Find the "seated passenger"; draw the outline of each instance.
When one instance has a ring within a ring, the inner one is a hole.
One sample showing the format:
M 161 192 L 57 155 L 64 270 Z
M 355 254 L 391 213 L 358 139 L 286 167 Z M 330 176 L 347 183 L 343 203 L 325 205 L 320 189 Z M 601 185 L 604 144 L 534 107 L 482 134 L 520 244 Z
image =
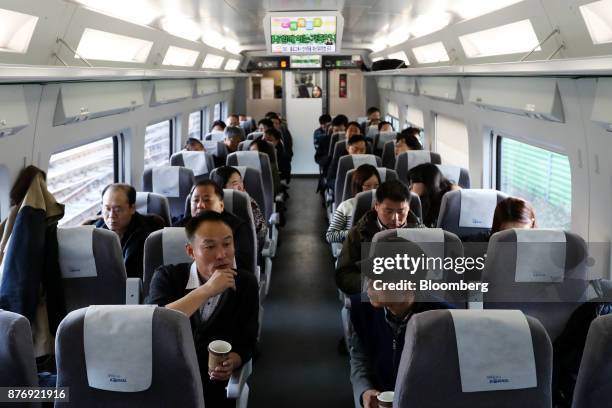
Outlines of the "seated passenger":
M 360 134 L 355 134 L 346 140 L 348 155 L 359 155 L 367 153 L 367 144 L 366 140 L 364 136 Z M 340 156 L 330 164 L 327 176 L 327 187 L 332 190 L 334 189 L 336 179 L 336 175 L 340 159 L 345 156 Z M 348 129 L 347 128 L 347 138 L 348 136 Z
M 231 227 L 222 215 L 212 211 L 207 211 L 190 219 L 185 228 L 188 239 L 186 250 L 194 263 L 161 266 L 154 273 L 147 302 L 179 311 L 190 318 L 191 325 L 204 391 L 205 403 L 207 407 L 234 407 L 235 401 L 226 400 L 226 385 L 233 372 L 253 357 L 257 341 L 259 304 L 258 295 L 258 283 L 252 274 L 232 269 L 232 264 L 235 254 L 233 243 L 234 239 Z M 208 344 L 215 340 L 225 340 L 233 346 L 227 360 L 213 370 L 208 371 Z
M 513 197 L 509 197 L 497 203 L 494 214 L 491 231 L 470 236 L 462 239 L 465 242 L 488 242 L 494 233 L 513 228 L 526 229 L 537 228 L 535 211 L 529 202 L 520 198 Z
M 369 108 L 368 109 L 366 113 L 367 117 L 367 121 L 363 123 L 362 133 L 367 136 L 369 127 L 374 126 L 378 126 L 381 120 L 381 113 L 379 109 L 379 108 L 373 106 Z
M 242 133 L 241 128 L 232 126 L 227 126 L 224 131 L 225 134 L 224 143 L 226 145 L 228 153 L 229 154 L 236 152 L 238 148 L 238 146 L 241 141 L 242 137 Z
M 390 132 L 394 131 L 393 125 L 389 122 L 385 121 L 381 121 L 378 125 L 378 131 L 379 133 L 386 132 Z
M 347 138 L 345 139 L 347 143 L 353 136 L 358 135 L 363 135 L 363 133 L 360 126 L 358 122 L 354 121 L 350 121 L 346 126 L 345 136 Z
M 289 171 L 291 168 L 291 159 L 293 156 L 293 143 L 292 136 L 288 129 L 287 125 L 283 122 L 278 114 L 270 112 L 266 117 L 272 121 L 273 125 L 281 134 L 282 140 L 286 155 L 289 159 Z M 290 177 L 286 179 L 290 183 Z M 290 170 L 288 174 L 290 175 Z
M 420 196 L 423 218 L 423 224 L 429 228 L 436 228 L 442 199 L 443 195 L 449 191 L 459 189 L 459 187 L 453 184 L 448 180 L 444 176 L 436 165 L 431 163 L 425 163 L 412 168 L 408 173 L 408 178 L 410 182 L 410 191 Z
M 420 134 L 420 130 L 417 128 L 410 127 L 397 134 L 396 138 L 395 147 L 395 155 L 396 157 L 400 154 L 410 151 L 419 150 L 424 150 L 417 136 Z
M 379 279 L 386 283 L 397 282 L 407 278 L 405 271 L 387 270 L 381 275 L 370 274 L 371 269 L 365 269 L 369 273 L 364 276 L 364 286 L 368 292 L 351 296 L 350 319 L 354 331 L 349 341 L 351 380 L 355 400 L 360 401 L 364 408 L 379 408 L 376 396 L 382 392 L 394 390 L 398 370 L 403 348 L 407 324 L 412 316 L 425 311 L 452 308 L 449 304 L 423 293 L 407 290 L 382 291 L 374 289 L 373 280 Z M 412 258 L 419 258 L 423 253 L 419 247 L 401 238 L 386 238 L 381 242 L 406 245 L 406 249 Z M 408 278 L 413 282 L 426 277 L 426 271 L 420 270 Z M 376 248 L 375 256 L 389 256 L 381 250 Z
M 273 123 L 270 119 L 266 118 L 264 118 L 258 121 L 258 131 L 263 133 L 265 130 L 269 129 L 274 128 L 274 124 Z
M 333 134 L 345 131 L 349 121 L 347 117 L 343 114 L 335 116 L 331 123 L 331 127 L 328 130 L 328 134 L 323 136 L 319 141 L 319 146 L 315 154 L 315 160 L 319 165 L 323 175 L 327 173 L 330 160 L 332 159 L 329 152 L 330 148 L 331 137 Z
M 223 190 L 212 180 L 201 180 L 192 188 L 190 200 L 190 213 L 184 216 L 173 224 L 174 227 L 185 227 L 191 218 L 195 217 L 208 210 L 222 214 L 226 223 L 232 228 L 234 239 L 234 247 L 237 255 L 236 259 L 238 267 L 249 270 L 253 264 L 253 255 L 251 245 L 253 244 L 249 238 L 249 227 L 244 220 L 225 210 L 223 198 L 224 198 Z
M 329 227 L 326 234 L 326 238 L 329 243 L 342 243 L 346 238 L 352 225 L 352 215 L 354 208 L 356 199 L 355 197 L 358 193 L 377 189 L 381 182 L 379 174 L 375 166 L 367 164 L 363 164 L 356 169 L 352 176 L 351 189 L 353 197 L 342 202 L 336 209 L 331 220 Z
M 343 292 L 350 295 L 360 293 L 361 289 L 361 276 L 358 262 L 362 259 L 361 252 L 361 244 L 370 242 L 375 234 L 386 229 L 409 228 L 419 228 L 423 227 L 416 216 L 410 210 L 410 193 L 407 187 L 398 180 L 383 182 L 376 191 L 376 197 L 374 209 L 370 210 L 359 220 L 354 220 L 354 225 L 350 230 L 346 239 L 343 244 L 342 252 L 339 258 L 335 274 L 337 286 Z
M 164 222 L 162 218 L 156 215 L 142 215 L 137 212 L 135 207 L 136 197 L 136 190 L 131 186 L 127 184 L 116 183 L 106 186 L 102 192 L 102 218 L 94 222 L 97 228 L 109 229 L 118 235 L 121 245 L 126 272 L 128 277 L 143 278 L 144 241 L 152 232 L 164 228 Z
M 282 141 L 282 136 L 280 131 L 275 128 L 270 128 L 272 129 L 267 129 L 264 133 L 264 139 L 273 145 L 276 152 L 276 156 L 280 173 L 280 178 L 284 180 L 290 180 L 291 164 L 291 157 L 287 154 L 286 150 Z
M 253 140 L 253 141 L 249 147 L 249 150 L 254 151 L 258 151 L 264 153 L 268 155 L 272 172 L 273 181 L 274 187 L 274 197 L 279 193 L 281 189 L 280 182 L 280 177 L 276 154 L 273 146 L 262 137 L 261 136 Z
M 314 146 L 316 151 L 322 138 L 327 134 L 329 127 L 331 123 L 331 116 L 328 114 L 324 114 L 319 117 L 319 126 L 314 132 L 313 136 L 313 140 Z
M 229 115 L 226 120 L 226 125 L 229 127 L 239 127 L 240 125 L 239 115 L 233 113 Z
M 190 151 L 203 151 L 205 152 L 206 150 L 203 144 L 197 139 L 191 137 L 187 139 L 183 148 L 183 150 Z
M 223 166 L 216 169 L 215 177 L 212 180 L 223 189 L 231 189 L 246 192 L 240 172 L 236 168 L 229 166 Z M 262 248 L 266 238 L 268 229 L 265 218 L 257 203 L 253 198 L 249 196 L 258 240 L 258 248 Z
M 216 120 L 212 123 L 210 132 L 222 132 L 225 130 L 226 126 L 225 122 L 224 122 L 220 120 Z

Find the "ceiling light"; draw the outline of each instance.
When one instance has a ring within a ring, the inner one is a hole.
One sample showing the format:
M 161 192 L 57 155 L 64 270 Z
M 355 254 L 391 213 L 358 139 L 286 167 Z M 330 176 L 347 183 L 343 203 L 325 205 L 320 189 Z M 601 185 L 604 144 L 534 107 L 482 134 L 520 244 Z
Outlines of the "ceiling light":
M 449 5 L 448 10 L 457 14 L 462 20 L 466 20 L 481 16 L 523 1 L 524 0 L 452 0 L 451 4 Z
M 412 50 L 418 62 L 422 64 L 425 64 L 450 61 L 445 48 L 442 42 L 434 43 L 415 48 Z
M 584 20 L 592 40 L 594 44 L 602 44 L 612 42 L 612 0 L 602 0 L 580 6 L 580 11 Z
M 441 12 L 437 13 L 431 13 L 417 16 L 409 25 L 409 29 L 414 37 L 421 37 L 440 30 L 449 25 L 452 19 L 452 15 L 447 12 Z
M 194 65 L 200 53 L 199 51 L 172 46 L 170 46 L 167 51 L 162 64 L 165 65 L 191 67 Z
M 240 63 L 240 61 L 236 59 L 228 59 L 224 67 L 224 70 L 231 71 L 233 71 L 237 69 Z
M 529 19 L 465 35 L 458 37 L 461 43 L 467 57 L 471 58 L 510 54 L 528 52 L 534 49 L 541 50 L 538 45 L 539 41 Z
M 163 14 L 160 9 L 152 5 L 150 1 L 146 0 L 74 0 L 79 3 L 103 14 L 108 15 L 127 21 L 143 25 L 149 25 Z
M 195 22 L 183 16 L 168 16 L 161 19 L 160 24 L 162 29 L 170 34 L 193 41 L 198 40 L 202 35 L 200 28 Z
M 223 64 L 224 57 L 218 55 L 212 54 L 207 54 L 203 62 L 202 68 L 214 69 L 218 69 L 221 68 L 222 62 Z
M 126 62 L 144 63 L 147 59 L 152 47 L 153 42 L 140 39 L 97 30 L 86 28 L 80 40 L 77 50 L 77 54 L 87 59 Z M 79 58 L 76 54 L 74 58 Z

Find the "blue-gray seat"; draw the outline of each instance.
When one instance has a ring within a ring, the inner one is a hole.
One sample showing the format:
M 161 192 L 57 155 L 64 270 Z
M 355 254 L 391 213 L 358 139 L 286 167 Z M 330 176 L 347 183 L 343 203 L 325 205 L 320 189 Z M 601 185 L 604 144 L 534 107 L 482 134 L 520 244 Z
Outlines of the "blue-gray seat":
M 442 164 L 440 154 L 434 152 L 423 150 L 416 150 L 402 153 L 396 157 L 395 170 L 397 173 L 400 180 L 406 183 L 409 183 L 408 177 L 408 173 L 412 168 L 425 163 Z
M 186 196 L 188 195 L 194 183 L 194 176 L 193 171 L 185 167 L 171 166 L 163 166 L 145 170 L 143 176 L 143 190 L 147 192 L 152 192 L 160 194 L 167 198 L 170 206 L 170 210 L 172 218 L 180 218 L 184 213 L 184 204 Z
M 29 321 L 24 317 L 18 314 L 0 309 L 0 387 L 33 387 L 38 386 L 37 370 L 35 356 L 32 333 Z M 29 404 L 19 403 L 12 404 L 5 403 L 8 407 L 37 407 L 40 405 L 36 403 Z
M 193 171 L 195 182 L 209 178 L 209 174 L 212 169 L 215 169 L 213 155 L 207 152 L 195 151 L 182 151 L 175 153 L 171 156 L 170 161 L 171 166 L 185 167 Z
M 136 211 L 142 214 L 154 214 L 159 216 L 164 220 L 165 226 L 171 226 L 171 219 L 168 200 L 164 195 L 148 192 L 137 192 L 136 199 Z

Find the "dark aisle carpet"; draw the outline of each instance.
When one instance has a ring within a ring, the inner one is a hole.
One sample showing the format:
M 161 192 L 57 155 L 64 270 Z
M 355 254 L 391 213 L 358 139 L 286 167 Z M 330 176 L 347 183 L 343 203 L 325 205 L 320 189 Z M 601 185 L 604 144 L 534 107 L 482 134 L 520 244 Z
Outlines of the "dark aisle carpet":
M 337 351 L 338 342 L 342 335 L 341 308 L 333 276 L 333 264 L 329 247 L 324 240 L 324 233 L 326 229 L 325 212 L 315 191 L 316 179 L 294 179 L 291 183 L 286 225 L 281 231 L 282 244 L 274 260 L 270 292 L 264 303 L 265 310 L 261 343 L 261 354 L 254 366 L 254 371 L 250 381 L 251 392 L 249 402 L 249 408 L 291 407 L 296 408 L 333 407 L 337 408 L 354 407 L 349 375 L 350 371 L 348 357 L 340 355 Z

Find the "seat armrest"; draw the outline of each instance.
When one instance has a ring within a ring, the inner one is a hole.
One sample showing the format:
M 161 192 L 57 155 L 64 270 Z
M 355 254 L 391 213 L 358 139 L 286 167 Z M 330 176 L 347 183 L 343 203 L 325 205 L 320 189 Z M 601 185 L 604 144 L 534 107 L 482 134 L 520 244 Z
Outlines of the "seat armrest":
M 343 244 L 341 243 L 333 242 L 331 245 L 332 253 L 334 258 L 338 258 L 340 256 L 343 246 Z
M 126 305 L 135 304 L 140 304 L 142 295 L 142 282 L 140 278 L 127 278 L 126 283 L 126 294 L 125 303 Z
M 267 238 L 262 249 L 261 254 L 264 258 L 268 258 L 272 257 L 272 243 L 270 238 Z
M 242 391 L 246 384 L 247 379 L 249 378 L 252 373 L 252 360 L 249 360 L 239 369 L 234 372 L 231 377 L 226 388 L 227 394 L 227 399 L 237 399 L 241 397 Z

